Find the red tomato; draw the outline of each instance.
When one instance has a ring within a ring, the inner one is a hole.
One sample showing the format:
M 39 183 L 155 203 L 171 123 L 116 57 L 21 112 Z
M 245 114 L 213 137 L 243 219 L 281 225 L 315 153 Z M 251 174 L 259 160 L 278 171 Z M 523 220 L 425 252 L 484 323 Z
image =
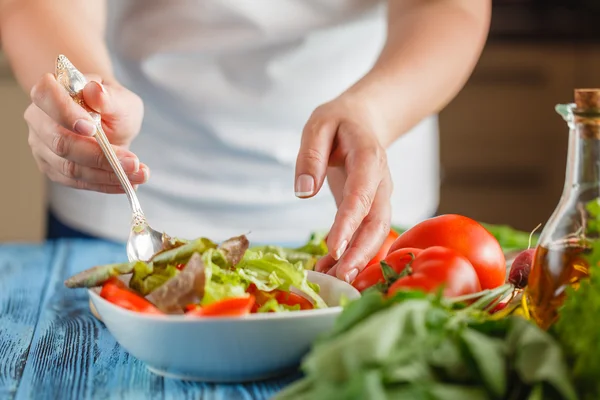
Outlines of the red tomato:
M 413 247 L 425 249 L 434 246 L 443 246 L 457 251 L 470 261 L 478 276 L 482 289 L 492 289 L 504 284 L 506 277 L 506 261 L 501 247 L 495 237 L 480 224 L 470 218 L 459 215 L 448 214 L 428 219 L 411 228 L 398 237 L 389 250 L 390 253 L 402 248 Z
M 287 292 L 278 290 L 276 290 L 275 298 L 280 304 L 284 304 L 290 306 L 299 305 L 301 310 L 310 310 L 314 308 L 313 304 L 307 299 L 300 295 L 291 292 Z
M 375 265 L 379 266 L 380 261 L 384 259 L 388 253 L 392 245 L 399 236 L 397 232 L 391 229 L 383 243 L 378 252 L 369 262 L 367 266 Z
M 133 311 L 151 314 L 163 314 L 160 310 L 147 300 L 130 290 L 123 282 L 116 278 L 111 278 L 103 284 L 100 296 L 112 303 L 123 308 Z
M 275 298 L 279 304 L 284 304 L 290 306 L 300 305 L 300 310 L 308 310 L 314 308 L 313 304 L 307 299 L 300 295 L 290 292 L 279 290 L 275 290 L 268 292 L 258 290 L 254 284 L 251 284 L 247 290 L 247 292 L 255 296 L 256 301 L 250 312 L 255 312 L 269 300 Z
M 433 246 L 422 251 L 412 262 L 410 266 L 412 271 L 406 276 L 400 278 L 391 285 L 388 291 L 389 296 L 402 289 L 420 289 L 428 293 L 434 292 L 444 285 L 443 296 L 448 297 L 454 297 L 474 293 L 481 291 L 480 283 L 475 270 L 469 260 L 456 251 L 449 248 L 438 246 Z M 404 268 L 406 264 L 404 258 L 396 256 L 396 252 L 392 252 L 387 256 L 385 261 L 391 265 L 395 263 L 394 269 Z M 402 252 L 403 249 L 396 251 Z
M 203 317 L 226 316 L 241 316 L 249 314 L 255 302 L 255 297 L 252 295 L 245 297 L 227 298 L 210 304 L 205 306 L 199 306 L 185 313 L 187 315 Z
M 385 280 L 381 266 L 379 262 L 368 265 L 364 270 L 360 272 L 352 283 L 355 288 L 361 292 L 379 283 L 384 283 Z M 388 255 L 387 263 L 392 267 L 396 273 L 401 273 L 404 269 L 407 263 L 411 262 L 413 258 L 418 256 L 422 251 L 421 249 L 411 248 L 406 248 L 404 249 L 398 250 Z

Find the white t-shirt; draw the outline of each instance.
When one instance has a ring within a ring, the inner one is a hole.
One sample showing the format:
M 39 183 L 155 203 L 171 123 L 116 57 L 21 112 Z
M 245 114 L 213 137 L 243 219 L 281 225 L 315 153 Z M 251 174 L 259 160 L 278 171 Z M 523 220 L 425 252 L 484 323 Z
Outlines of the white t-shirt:
M 368 0 L 115 0 L 109 3 L 108 43 L 117 76 L 121 83 L 142 97 L 146 106 L 142 132 L 130 147 L 151 170 L 150 181 L 138 188 L 139 199 L 151 225 L 172 235 L 189 238 L 207 236 L 217 240 L 248 232 L 254 242 L 297 242 L 305 240 L 311 231 L 329 229 L 337 209 L 327 184 L 313 199 L 297 199 L 294 194 L 294 168 L 302 130 L 312 111 L 321 104 L 334 98 L 363 76 L 373 65 L 385 41 L 386 11 L 384 2 Z M 435 214 L 438 202 L 439 178 L 437 116 L 430 116 L 388 149 L 389 164 L 395 187 L 392 197 L 393 223 L 409 225 Z M 71 189 L 52 184 L 50 192 L 51 207 L 60 219 L 71 226 L 98 236 L 123 241 L 128 237 L 131 213 L 125 195 L 110 195 Z

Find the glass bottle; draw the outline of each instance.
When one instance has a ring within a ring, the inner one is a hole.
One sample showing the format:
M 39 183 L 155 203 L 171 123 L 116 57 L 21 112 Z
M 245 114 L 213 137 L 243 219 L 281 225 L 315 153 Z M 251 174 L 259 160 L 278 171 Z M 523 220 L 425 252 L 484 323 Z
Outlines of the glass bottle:
M 561 104 L 556 106 L 556 110 L 568 124 L 569 130 L 568 153 L 564 188 L 557 207 L 542 230 L 536 251 L 525 294 L 528 310 L 535 321 L 542 329 L 548 329 L 558 318 L 557 311 L 564 300 L 565 288 L 569 285 L 577 287 L 580 280 L 588 275 L 588 265 L 585 257 L 589 253 L 590 225 L 590 215 L 588 206 L 600 200 L 600 89 L 575 89 L 575 104 Z M 591 234 L 597 238 L 596 233 Z

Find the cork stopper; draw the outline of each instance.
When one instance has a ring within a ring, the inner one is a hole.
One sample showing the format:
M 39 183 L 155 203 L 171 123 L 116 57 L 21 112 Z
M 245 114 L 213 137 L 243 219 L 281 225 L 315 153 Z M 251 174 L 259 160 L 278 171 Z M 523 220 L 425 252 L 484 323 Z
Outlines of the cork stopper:
M 600 89 L 588 88 L 583 89 L 575 89 L 575 94 L 574 96 L 577 109 L 582 111 L 585 110 L 600 110 Z
M 575 89 L 575 93 L 574 97 L 575 101 L 575 109 L 573 112 L 575 119 L 575 121 L 579 126 L 578 130 L 581 137 L 585 139 L 589 139 L 600 140 L 600 89 L 590 88 L 583 88 L 581 89 Z

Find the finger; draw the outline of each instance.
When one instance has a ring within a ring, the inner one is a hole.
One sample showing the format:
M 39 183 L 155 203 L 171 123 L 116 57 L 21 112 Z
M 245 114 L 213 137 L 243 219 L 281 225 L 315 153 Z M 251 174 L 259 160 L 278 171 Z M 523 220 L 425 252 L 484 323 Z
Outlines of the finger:
M 327 254 L 320 258 L 317 262 L 314 268 L 316 272 L 326 273 L 338 262 L 329 254 Z
M 37 138 L 57 156 L 71 161 L 80 165 L 109 171 L 113 170 L 99 145 L 94 138 L 80 136 L 69 131 L 48 119 L 47 126 L 42 132 L 35 130 L 34 133 Z M 139 171 L 140 165 L 139 160 L 135 154 L 130 151 L 118 146 L 113 145 L 113 149 L 123 168 L 126 174 L 130 174 Z
M 386 179 L 381 183 L 374 200 L 371 210 L 356 233 L 348 249 L 338 261 L 334 267 L 336 276 L 350 283 L 354 280 L 359 273 L 377 253 L 384 241 L 390 230 L 391 212 L 390 198 L 391 194 L 391 179 Z
M 82 181 L 71 179 L 54 170 L 49 164 L 42 162 L 42 171 L 48 176 L 51 181 L 65 186 L 83 190 L 87 190 L 92 191 L 110 194 L 121 194 L 125 192 L 122 187 L 118 185 L 94 184 Z
M 327 244 L 333 257 L 337 260 L 342 256 L 354 234 L 364 219 L 370 212 L 374 198 L 382 181 L 382 174 L 386 167 L 385 151 L 376 147 L 370 150 L 360 145 L 357 150 L 349 154 L 346 158 L 347 179 L 343 189 L 342 199 L 329 235 Z
M 97 81 L 91 81 L 83 88 L 83 95 L 86 105 L 97 112 L 103 114 L 108 114 L 111 107 L 108 93 L 106 89 L 102 84 Z
M 102 83 L 97 79 L 93 79 L 83 88 L 83 98 L 88 106 L 102 115 L 102 121 L 103 125 L 111 130 L 111 141 L 115 143 L 129 143 L 133 135 L 139 132 L 144 108 L 143 103 L 139 97 L 121 86 Z
M 66 129 L 73 131 L 85 136 L 91 136 L 95 134 L 95 124 L 85 109 L 73 101 L 68 92 L 60 84 L 52 74 L 45 74 L 34 86 L 31 91 L 31 98 L 34 104 L 38 106 L 42 111 L 59 124 Z
M 36 155 L 47 163 L 54 170 L 59 172 L 69 179 L 87 182 L 92 184 L 115 185 L 120 185 L 117 175 L 112 171 L 108 171 L 101 169 L 84 166 L 70 160 L 58 156 L 47 148 L 42 146 L 41 148 L 35 150 Z M 142 164 L 137 172 L 133 172 L 127 175 L 132 184 L 143 184 L 148 180 L 149 174 L 149 170 L 147 166 Z
M 330 154 L 332 149 L 332 145 L 338 128 L 338 122 L 334 119 L 322 119 L 315 111 L 304 128 L 300 147 L 296 162 L 295 181 L 295 193 L 297 197 L 304 198 L 308 198 L 313 196 L 319 191 L 323 184 Z

